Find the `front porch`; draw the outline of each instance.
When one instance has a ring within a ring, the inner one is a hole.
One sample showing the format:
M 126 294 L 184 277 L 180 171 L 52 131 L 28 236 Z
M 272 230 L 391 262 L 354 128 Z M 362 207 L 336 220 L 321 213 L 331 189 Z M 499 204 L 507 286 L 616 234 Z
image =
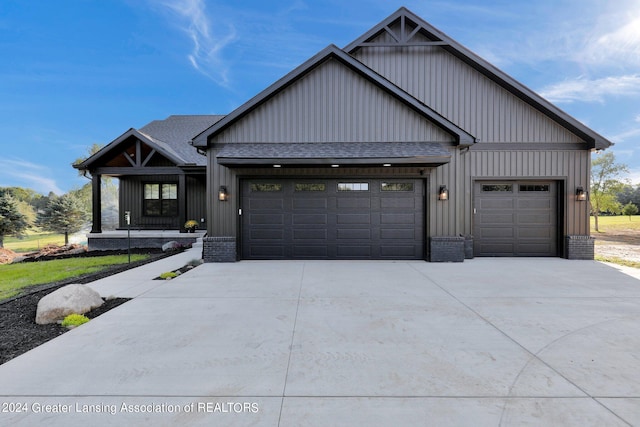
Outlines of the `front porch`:
M 206 230 L 197 231 L 190 233 L 186 233 L 175 230 L 130 230 L 130 242 L 128 242 L 128 234 L 127 230 L 117 230 L 115 231 L 104 231 L 100 233 L 91 233 L 87 234 L 88 244 L 89 251 L 112 250 L 124 250 L 128 248 L 130 243 L 130 248 L 148 248 L 153 249 L 160 248 L 167 242 L 175 241 L 183 245 L 187 245 L 195 243 L 197 239 L 205 236 Z

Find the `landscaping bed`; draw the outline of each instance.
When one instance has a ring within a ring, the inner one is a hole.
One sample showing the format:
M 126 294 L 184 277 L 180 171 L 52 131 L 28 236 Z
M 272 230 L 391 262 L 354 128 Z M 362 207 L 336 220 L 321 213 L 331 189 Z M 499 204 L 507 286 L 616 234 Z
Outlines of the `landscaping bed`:
M 71 283 L 79 283 L 84 284 L 169 256 L 174 255 L 175 251 L 164 253 L 154 250 L 143 252 L 152 255 L 147 259 L 129 264 L 117 265 L 95 273 L 48 284 L 34 286 L 24 289 L 20 295 L 0 302 L 0 365 L 68 331 L 69 330 L 58 324 L 39 325 L 35 323 L 36 310 L 38 302 L 42 297 L 61 287 Z M 129 300 L 125 298 L 107 299 L 102 306 L 84 314 L 90 318 L 94 318 L 116 307 Z M 95 256 L 107 255 L 107 252 L 94 252 Z M 108 255 L 124 253 L 121 251 L 109 251 Z

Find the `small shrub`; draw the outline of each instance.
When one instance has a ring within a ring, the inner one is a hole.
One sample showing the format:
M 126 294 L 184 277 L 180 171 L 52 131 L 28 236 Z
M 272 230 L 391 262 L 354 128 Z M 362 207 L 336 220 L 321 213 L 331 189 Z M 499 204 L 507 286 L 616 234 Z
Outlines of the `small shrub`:
M 168 272 L 165 272 L 159 275 L 161 276 L 158 276 L 162 279 L 168 280 L 174 278 L 178 276 L 178 274 L 172 271 Z
M 76 327 L 88 322 L 90 319 L 83 315 L 79 314 L 71 314 L 67 316 L 66 316 L 62 322 L 61 325 L 64 327 Z
M 190 266 L 196 267 L 202 264 L 203 264 L 204 261 L 201 259 L 192 259 L 186 264 Z

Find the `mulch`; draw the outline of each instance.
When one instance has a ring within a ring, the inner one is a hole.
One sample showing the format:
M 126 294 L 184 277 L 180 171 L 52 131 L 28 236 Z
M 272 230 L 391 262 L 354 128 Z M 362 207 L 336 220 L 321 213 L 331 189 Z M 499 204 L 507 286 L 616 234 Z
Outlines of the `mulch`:
M 115 266 L 97 273 L 86 275 L 76 278 L 58 282 L 35 286 L 27 289 L 19 296 L 0 302 L 0 365 L 68 331 L 68 329 L 57 324 L 39 325 L 35 323 L 36 310 L 38 301 L 44 296 L 61 287 L 71 283 L 79 283 L 84 284 L 169 256 L 173 255 L 177 252 L 164 253 L 155 251 L 145 251 L 151 255 L 149 259 L 119 266 Z M 105 301 L 102 306 L 84 314 L 91 319 L 96 317 L 128 301 L 128 298 L 113 298 Z M 116 251 L 109 251 L 108 254 L 123 253 Z M 105 255 L 107 252 L 100 252 L 95 255 Z

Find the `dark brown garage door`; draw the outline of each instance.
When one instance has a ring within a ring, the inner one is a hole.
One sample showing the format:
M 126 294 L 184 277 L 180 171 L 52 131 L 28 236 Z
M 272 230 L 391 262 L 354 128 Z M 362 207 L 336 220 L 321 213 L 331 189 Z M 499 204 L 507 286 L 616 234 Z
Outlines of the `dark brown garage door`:
M 474 188 L 475 206 L 474 225 L 474 255 L 479 256 L 557 256 L 557 186 L 555 182 L 476 182 Z
M 370 179 L 312 180 L 277 180 L 245 180 L 242 184 L 242 255 L 244 259 L 424 259 L 424 207 L 423 184 L 421 180 L 374 180 Z

